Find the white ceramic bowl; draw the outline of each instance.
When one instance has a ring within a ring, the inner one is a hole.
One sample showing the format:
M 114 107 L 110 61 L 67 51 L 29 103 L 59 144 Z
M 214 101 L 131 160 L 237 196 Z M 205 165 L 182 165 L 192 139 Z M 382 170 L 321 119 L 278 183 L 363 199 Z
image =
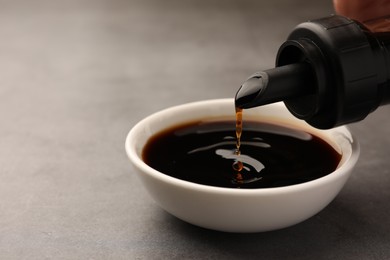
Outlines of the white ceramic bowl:
M 342 153 L 342 158 L 339 166 L 334 172 L 321 178 L 300 184 L 275 188 L 251 189 L 239 189 L 208 186 L 189 182 L 174 178 L 155 170 L 144 163 L 141 156 L 144 145 L 151 136 L 163 129 L 184 122 L 215 117 L 228 117 L 235 120 L 233 99 L 217 99 L 190 103 L 166 109 L 146 117 L 132 128 L 127 137 L 125 147 L 134 170 L 150 195 L 164 210 L 185 221 L 202 227 L 221 231 L 234 232 L 257 232 L 273 230 L 291 226 L 307 219 L 317 213 L 330 203 L 339 192 L 349 177 L 359 157 L 359 144 L 346 127 L 340 127 L 329 130 L 319 130 L 311 127 L 303 121 L 297 119 L 291 115 L 282 103 L 273 104 L 244 111 L 244 119 L 278 122 L 303 129 L 322 138 Z

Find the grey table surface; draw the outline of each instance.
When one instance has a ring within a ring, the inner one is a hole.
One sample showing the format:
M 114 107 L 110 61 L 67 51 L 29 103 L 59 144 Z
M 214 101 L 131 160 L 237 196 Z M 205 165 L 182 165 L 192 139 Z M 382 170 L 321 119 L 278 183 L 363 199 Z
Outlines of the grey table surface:
M 240 83 L 254 71 L 272 67 L 278 47 L 297 23 L 333 13 L 331 1 L 278 0 L 258 1 L 134 0 L 70 0 L 66 1 L 38 0 L 5 0 L 0 2 L 0 259 L 390 259 L 390 137 L 390 106 L 380 108 L 363 121 L 349 126 L 361 142 L 361 157 L 353 175 L 337 198 L 319 214 L 293 227 L 271 232 L 252 234 L 232 234 L 203 229 L 183 222 L 165 212 L 154 203 L 135 176 L 124 151 L 124 140 L 131 127 L 142 118 L 161 109 L 179 104 L 206 99 L 233 97 Z

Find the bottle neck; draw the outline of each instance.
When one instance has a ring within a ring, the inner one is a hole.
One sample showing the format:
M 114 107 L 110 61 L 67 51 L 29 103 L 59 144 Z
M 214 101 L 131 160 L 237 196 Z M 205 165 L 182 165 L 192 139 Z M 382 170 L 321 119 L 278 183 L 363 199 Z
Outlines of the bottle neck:
M 389 16 L 381 17 L 369 20 L 362 22 L 362 23 L 367 29 L 373 33 L 385 33 L 390 32 L 390 14 Z
M 390 104 L 390 16 L 387 16 L 367 21 L 361 23 L 362 28 L 365 32 L 372 48 L 376 61 L 376 66 L 378 81 L 377 88 L 378 86 L 378 106 Z

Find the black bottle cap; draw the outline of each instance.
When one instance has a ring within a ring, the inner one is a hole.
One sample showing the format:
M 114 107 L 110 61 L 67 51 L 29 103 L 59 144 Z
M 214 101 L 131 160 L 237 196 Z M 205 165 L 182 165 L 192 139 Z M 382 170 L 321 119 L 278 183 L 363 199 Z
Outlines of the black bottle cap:
M 305 120 L 310 124 L 318 128 L 331 128 L 335 126 L 362 120 L 378 106 L 378 93 L 377 86 L 378 69 L 375 62 L 375 57 L 364 29 L 357 23 L 345 17 L 336 15 L 312 21 L 298 25 L 289 36 L 286 42 L 280 47 L 276 61 L 276 67 L 305 62 L 310 65 L 314 72 L 315 84 L 304 88 L 313 90 L 296 98 L 286 99 L 284 101 L 288 109 L 297 117 Z M 307 77 L 301 73 L 300 77 Z

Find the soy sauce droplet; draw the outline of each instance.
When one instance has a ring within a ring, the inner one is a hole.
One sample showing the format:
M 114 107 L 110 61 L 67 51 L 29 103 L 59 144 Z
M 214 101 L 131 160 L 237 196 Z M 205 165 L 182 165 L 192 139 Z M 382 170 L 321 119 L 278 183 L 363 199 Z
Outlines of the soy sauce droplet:
M 233 169 L 237 172 L 238 172 L 242 171 L 243 167 L 243 163 L 241 161 L 237 160 L 233 163 Z

